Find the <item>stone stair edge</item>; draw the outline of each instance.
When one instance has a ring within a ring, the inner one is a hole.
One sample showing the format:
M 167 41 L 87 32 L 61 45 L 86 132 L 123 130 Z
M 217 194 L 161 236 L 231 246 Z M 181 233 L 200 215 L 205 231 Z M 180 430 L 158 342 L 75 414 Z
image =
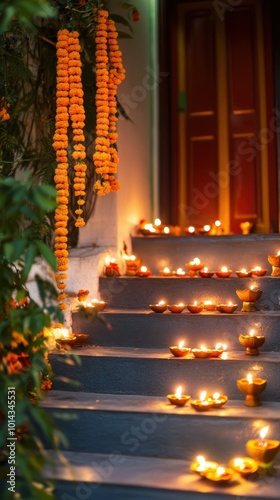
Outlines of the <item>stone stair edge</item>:
M 180 459 L 135 457 L 114 453 L 109 455 L 66 451 L 62 453 L 63 459 L 68 462 L 63 464 L 56 460 L 57 465 L 55 469 L 46 467 L 44 473 L 46 478 L 55 478 L 69 483 L 75 481 L 77 486 L 92 485 L 94 493 L 94 498 L 98 498 L 99 492 L 97 487 L 101 486 L 100 495 L 102 487 L 107 485 L 120 486 L 134 488 L 140 488 L 144 495 L 150 491 L 157 490 L 170 493 L 170 500 L 176 498 L 176 494 L 183 493 L 189 499 L 197 499 L 206 497 L 219 500 L 242 498 L 265 500 L 279 499 L 280 480 L 279 473 L 279 465 L 275 469 L 275 477 L 271 478 L 261 477 L 255 481 L 245 480 L 235 473 L 231 484 L 224 486 L 217 486 L 190 471 L 191 462 Z M 55 460 L 56 455 L 50 452 L 49 457 Z

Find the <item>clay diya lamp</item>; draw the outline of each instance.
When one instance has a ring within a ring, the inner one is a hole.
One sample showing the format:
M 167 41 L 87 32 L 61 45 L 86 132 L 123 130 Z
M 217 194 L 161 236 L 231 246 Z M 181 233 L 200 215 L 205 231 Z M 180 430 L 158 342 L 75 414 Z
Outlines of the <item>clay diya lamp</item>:
M 195 472 L 202 477 L 204 477 L 206 473 L 210 471 L 214 471 L 218 466 L 219 465 L 217 462 L 205 460 L 206 459 L 202 456 L 197 456 L 195 461 L 191 464 L 190 469 L 194 472 Z
M 200 313 L 203 309 L 203 304 L 198 304 L 195 300 L 193 304 L 188 304 L 187 306 L 187 310 L 188 308 L 189 312 L 196 314 L 196 313 Z
M 182 303 L 178 303 L 180 304 L 175 304 L 167 305 L 167 307 L 171 313 L 181 313 L 186 307 L 186 305 Z
M 248 453 L 257 463 L 260 467 L 265 468 L 269 468 L 273 465 L 273 461 L 278 453 L 280 449 L 280 441 L 276 440 L 265 439 L 269 428 L 268 426 L 262 429 L 260 433 L 260 439 L 255 439 L 249 440 L 246 444 L 246 449 Z
M 133 255 L 129 256 L 125 255 L 126 273 L 127 276 L 135 276 L 137 272 L 137 271 L 140 267 L 142 262 L 142 260 Z
M 214 358 L 218 358 L 222 356 L 223 353 L 226 349 L 226 345 L 221 344 L 223 343 L 220 343 L 216 344 L 215 348 L 211 349 L 211 353 L 210 357 Z
M 227 313 L 231 314 L 232 313 L 237 309 L 238 305 L 239 304 L 234 304 L 230 301 L 226 304 L 218 304 L 216 308 L 217 308 L 218 311 L 222 313 Z
M 179 386 L 176 391 L 175 394 L 171 394 L 167 395 L 168 400 L 169 400 L 172 405 L 181 406 L 183 406 L 189 401 L 190 397 L 189 395 L 182 395 L 182 388 L 183 387 Z
M 253 356 L 259 355 L 259 347 L 260 347 L 264 344 L 265 340 L 265 336 L 260 335 L 256 335 L 254 330 L 250 330 L 249 335 L 239 335 L 239 341 L 246 349 L 245 354 L 250 355 L 255 355 Z
M 198 273 L 200 271 L 204 268 L 204 264 L 202 263 L 201 263 L 200 259 L 196 257 L 191 261 L 187 263 L 186 264 L 190 272 L 190 277 L 197 277 L 199 276 Z
M 162 276 L 169 277 L 173 275 L 173 273 L 170 269 L 169 267 L 166 267 L 162 270 L 160 270 L 160 275 Z
M 185 270 L 184 272 L 182 268 L 178 268 L 175 273 L 176 276 L 179 277 L 186 277 L 186 273 Z
M 280 276 L 280 253 L 279 251 L 277 255 L 268 255 L 268 262 L 272 265 L 272 269 L 271 276 Z
M 260 393 L 263 392 L 267 384 L 267 380 L 256 377 L 257 378 L 253 378 L 251 374 L 247 374 L 247 378 L 244 378 L 237 380 L 237 385 L 239 390 L 246 395 L 245 400 L 245 405 L 253 407 L 258 406 L 262 404 L 259 398 Z
M 262 291 L 252 286 L 248 289 L 242 289 L 244 290 L 239 289 L 235 291 L 240 300 L 243 302 L 241 311 L 244 312 L 252 312 L 256 311 L 255 302 L 261 297 L 262 293 Z
M 192 354 L 193 354 L 195 358 L 202 358 L 200 359 L 210 358 L 212 354 L 212 350 L 207 348 L 206 347 L 202 345 L 200 348 L 201 349 L 196 348 L 192 349 Z
M 231 276 L 232 272 L 232 270 L 230 270 L 225 266 L 223 266 L 220 271 L 216 271 L 215 273 L 217 277 L 222 278 L 227 278 Z
M 267 271 L 267 269 L 263 269 L 259 266 L 255 266 L 257 267 L 251 269 L 252 275 L 252 277 L 260 277 L 266 275 Z
M 101 312 L 102 311 L 107 307 L 107 302 L 101 300 L 100 302 L 98 299 L 94 299 L 90 301 L 92 302 L 86 304 L 86 307 L 91 307 Z
M 203 305 L 203 309 L 207 311 L 210 311 L 211 312 L 216 310 L 216 303 L 215 305 L 212 301 L 208 300 L 210 301 L 204 301 Z
M 224 485 L 230 481 L 232 479 L 234 472 L 231 468 L 226 467 L 218 466 L 215 470 L 207 472 L 204 477 L 209 480 L 215 483 L 215 484 Z
M 169 348 L 174 357 L 184 357 L 189 353 L 191 352 L 191 348 L 184 347 L 184 341 L 182 341 L 177 345 L 179 346 L 170 346 Z
M 191 236 L 195 235 L 196 231 L 194 226 L 190 226 L 184 229 L 185 233 L 187 236 Z
M 104 272 L 105 276 L 109 277 L 113 277 L 120 276 L 120 273 L 118 265 L 114 258 L 106 257 L 105 260 L 105 265 Z
M 145 266 L 141 266 L 139 270 L 137 270 L 136 275 L 140 277 L 149 277 L 151 275 L 151 271 Z
M 214 271 L 209 271 L 207 267 L 203 267 L 202 270 L 198 271 L 199 276 L 203 278 L 210 278 L 214 275 Z
M 163 313 L 167 308 L 167 306 L 165 302 L 164 301 L 160 301 L 160 302 L 155 304 L 151 304 L 149 305 L 150 309 L 156 313 Z
M 208 397 L 208 401 L 210 401 L 212 403 L 212 407 L 218 409 L 216 408 L 221 408 L 228 400 L 228 396 L 224 395 L 222 395 L 219 393 L 214 393 L 213 395 L 209 396 Z
M 254 459 L 247 457 L 238 457 L 231 460 L 230 460 L 229 464 L 232 469 L 246 479 L 257 472 L 258 468 L 258 464 L 257 463 Z
M 246 269 L 242 269 L 237 271 L 236 272 L 237 277 L 242 278 L 246 277 L 250 277 L 252 276 L 252 272 L 251 270 L 247 271 Z
M 190 404 L 195 410 L 199 412 L 208 411 L 213 407 L 213 403 L 207 399 L 207 395 L 206 391 L 203 391 L 200 395 L 200 399 L 198 400 L 190 400 Z
M 77 347 L 81 347 L 88 340 L 89 336 L 89 334 L 74 333 L 69 335 L 69 337 L 60 338 L 56 339 L 57 343 L 61 346 Z

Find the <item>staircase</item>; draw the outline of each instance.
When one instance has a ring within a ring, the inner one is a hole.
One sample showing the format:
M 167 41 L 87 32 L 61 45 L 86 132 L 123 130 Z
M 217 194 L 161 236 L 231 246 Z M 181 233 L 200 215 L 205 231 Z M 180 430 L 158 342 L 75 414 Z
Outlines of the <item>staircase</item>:
M 101 322 L 90 323 L 74 313 L 72 330 L 90 335 L 89 347 L 77 349 L 82 365 L 71 366 L 60 362 L 57 354 L 52 355 L 51 361 L 55 375 L 53 389 L 44 400 L 44 405 L 52 415 L 63 415 L 63 420 L 57 419 L 57 424 L 68 438 L 69 446 L 62 454 L 71 466 L 59 464 L 55 473 L 49 469 L 46 474 L 57 478 L 56 496 L 58 500 L 102 499 L 197 500 L 204 498 L 211 500 L 266 500 L 279 499 L 280 483 L 280 462 L 276 458 L 273 473 L 267 474 L 262 473 L 256 478 L 244 479 L 236 473 L 232 481 L 223 486 L 207 481 L 190 471 L 190 464 L 199 455 L 226 465 L 232 457 L 247 455 L 245 445 L 248 440 L 259 437 L 259 429 L 269 424 L 269 439 L 280 439 L 280 342 L 279 338 L 280 298 L 280 279 L 271 276 L 271 266 L 267 261 L 267 254 L 276 254 L 280 249 L 279 235 L 250 235 L 246 236 L 192 237 L 132 237 L 132 250 L 153 273 L 149 278 L 131 277 L 99 278 L 99 296 L 109 304 L 103 315 L 111 326 L 110 330 Z M 192 314 L 186 310 L 180 314 L 165 313 L 158 314 L 151 311 L 148 305 L 164 299 L 170 303 L 212 300 L 218 303 L 230 301 L 238 303 L 238 309 L 232 314 L 213 312 Z M 166 395 L 173 392 L 179 384 L 183 386 L 183 392 L 197 399 L 203 390 L 225 394 L 230 398 L 224 407 L 206 412 L 197 412 L 188 404 L 182 408 L 169 404 Z M 198 256 L 209 269 L 218 270 L 224 265 L 234 270 L 231 278 L 199 278 L 161 277 L 158 271 L 165 266 L 175 269 L 181 266 Z M 218 341 L 228 345 L 228 359 L 196 359 L 189 355 L 185 358 L 174 358 L 168 348 L 184 339 L 187 347 L 198 347 L 202 344 L 213 348 Z M 246 376 L 248 372 L 267 380 L 267 387 L 261 395 L 262 406 L 250 407 L 244 405 L 245 397 L 237 388 L 237 380 Z M 245 349 L 238 341 L 239 334 L 246 334 L 253 328 L 267 337 L 258 357 L 245 355 Z M 256 283 L 263 292 L 254 313 L 241 312 L 242 304 L 235 291 L 246 288 Z M 267 276 L 255 278 L 237 278 L 234 271 L 245 267 L 249 269 L 257 265 L 268 268 Z M 69 377 L 80 382 L 79 388 L 62 382 L 59 376 Z

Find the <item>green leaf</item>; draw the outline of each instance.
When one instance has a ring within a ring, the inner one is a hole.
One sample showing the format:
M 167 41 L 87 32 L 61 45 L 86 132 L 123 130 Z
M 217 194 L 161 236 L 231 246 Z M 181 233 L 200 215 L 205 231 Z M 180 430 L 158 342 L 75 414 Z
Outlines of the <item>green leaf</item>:
M 24 283 L 26 282 L 31 268 L 35 260 L 36 255 L 37 251 L 36 246 L 32 243 L 30 243 L 28 248 L 26 252 L 24 257 L 25 265 L 24 269 L 23 269 L 21 277 L 22 277 L 22 282 Z
M 133 30 L 130 23 L 122 16 L 117 14 L 111 14 L 110 17 L 112 19 L 116 22 L 115 23 L 121 24 L 128 27 L 132 33 L 133 31 Z
M 51 267 L 55 272 L 56 269 L 56 259 L 53 252 L 46 244 L 41 241 L 36 239 L 34 242 L 36 245 L 41 255 Z
M 133 38 L 130 34 L 120 31 L 118 31 L 119 38 L 127 39 L 131 39 Z

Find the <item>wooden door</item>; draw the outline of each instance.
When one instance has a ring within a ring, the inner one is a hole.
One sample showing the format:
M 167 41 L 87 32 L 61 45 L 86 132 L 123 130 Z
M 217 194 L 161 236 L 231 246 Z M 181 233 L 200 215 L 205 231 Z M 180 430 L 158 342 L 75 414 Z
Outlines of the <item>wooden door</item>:
M 177 4 L 176 37 L 176 63 L 172 66 L 178 73 L 173 78 L 173 86 L 178 96 L 178 105 L 173 102 L 177 109 L 170 114 L 177 122 L 172 135 L 172 148 L 177 152 L 176 164 L 172 168 L 177 186 L 172 188 L 173 214 L 182 227 L 189 225 L 202 226 L 220 219 L 226 232 L 241 233 L 240 223 L 248 221 L 254 225 L 254 231 L 263 233 L 271 231 L 269 204 L 269 199 L 277 194 L 273 183 L 275 166 L 275 135 L 272 106 L 268 109 L 268 101 L 273 93 L 272 72 L 264 53 L 264 36 L 269 36 L 263 27 L 262 0 L 244 0 L 233 8 L 220 11 L 214 8 L 219 3 L 211 1 L 196 2 L 182 1 Z

